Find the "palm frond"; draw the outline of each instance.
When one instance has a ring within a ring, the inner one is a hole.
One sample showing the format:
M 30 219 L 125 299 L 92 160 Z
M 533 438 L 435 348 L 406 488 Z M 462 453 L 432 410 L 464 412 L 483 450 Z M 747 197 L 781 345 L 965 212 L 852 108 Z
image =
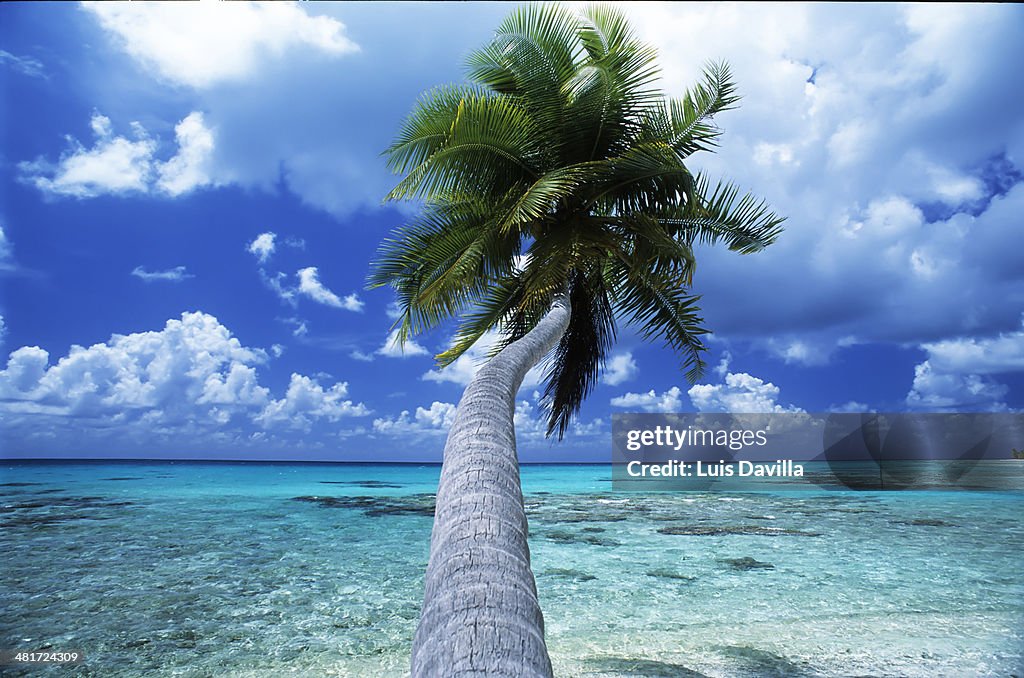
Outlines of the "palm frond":
M 682 357 L 682 366 L 691 382 L 696 381 L 702 376 L 706 365 L 701 355 L 707 350 L 700 338 L 709 332 L 703 325 L 703 319 L 699 314 L 699 295 L 691 295 L 677 280 L 640 268 L 635 262 L 614 260 L 607 266 L 606 271 L 613 294 L 616 311 L 626 317 L 629 324 L 637 327 L 644 339 L 649 340 L 661 339 Z
M 528 114 L 511 99 L 471 92 L 462 97 L 454 113 L 446 139 L 417 165 L 408 174 L 387 196 L 388 200 L 422 197 L 447 193 L 505 194 L 515 181 L 533 181 L 539 174 L 532 165 L 537 144 L 537 130 Z
M 532 184 L 519 194 L 504 217 L 502 228 L 506 231 L 529 223 L 551 218 L 558 205 L 567 205 L 576 195 L 581 187 L 594 182 L 605 173 L 606 167 L 603 163 L 582 163 L 554 169 L 542 175 Z
M 699 151 L 711 151 L 717 146 L 717 139 L 721 133 L 720 128 L 711 120 L 716 114 L 732 109 L 739 100 L 729 67 L 723 62 L 706 64 L 704 74 L 705 81 L 688 90 L 682 99 L 673 99 L 668 102 L 670 133 L 666 141 L 676 150 L 681 160 Z
M 556 433 L 559 439 L 563 438 L 573 419 L 578 413 L 584 401 L 594 388 L 616 336 L 615 319 L 610 300 L 600 275 L 593 273 L 589 275 L 577 274 L 570 287 L 571 314 L 569 324 L 554 351 L 549 369 L 545 377 L 546 384 L 541 407 L 548 411 L 547 436 Z
M 466 200 L 429 206 L 419 218 L 382 243 L 368 280 L 370 287 L 389 285 L 396 290 L 398 303 L 402 313 L 398 338 L 400 342 L 406 341 L 410 333 L 419 333 L 436 326 L 447 318 L 457 314 L 485 294 L 490 281 L 498 280 L 507 275 L 511 259 L 520 248 L 518 236 L 502 234 L 495 224 L 492 210 L 478 201 Z
M 638 213 L 623 217 L 619 220 L 625 236 L 619 246 L 620 255 L 635 265 L 640 265 L 665 277 L 676 278 L 685 286 L 691 286 L 696 266 L 696 260 L 689 242 L 673 236 L 657 218 L 645 213 Z
M 404 122 L 399 130 L 393 143 L 383 152 L 389 169 L 397 173 L 404 173 L 421 164 L 443 146 L 449 135 L 460 104 L 467 97 L 482 96 L 486 93 L 483 90 L 451 85 L 434 88 L 424 93 L 417 101 L 412 112 Z
M 464 315 L 450 347 L 435 357 L 438 364 L 442 368 L 452 363 L 479 341 L 482 336 L 492 329 L 504 327 L 507 320 L 521 305 L 524 295 L 524 289 L 520 275 L 512 274 L 488 288 L 475 309 Z
M 770 209 L 766 201 L 749 194 L 740 195 L 737 187 L 730 183 L 721 181 L 709 193 L 709 181 L 705 175 L 698 175 L 695 184 L 695 201 L 674 212 L 667 212 L 661 220 L 682 237 L 692 242 L 711 244 L 724 241 L 730 249 L 745 254 L 757 252 L 772 244 L 782 232 L 782 224 L 785 220 Z
M 516 99 L 535 121 L 546 141 L 542 146 L 547 152 L 556 153 L 559 136 L 560 120 L 565 104 L 561 85 L 573 75 L 576 65 L 577 42 L 574 19 L 558 5 L 528 5 L 514 10 L 498 28 L 490 44 L 472 53 L 467 60 L 470 79 L 498 93 Z
M 693 190 L 693 178 L 688 168 L 678 160 L 673 149 L 665 142 L 650 141 L 636 144 L 623 154 L 606 160 L 609 166 L 608 178 L 591 199 L 589 205 L 603 205 L 603 211 L 615 214 L 626 214 L 648 211 L 664 211 L 678 208 L 686 202 L 686 198 Z

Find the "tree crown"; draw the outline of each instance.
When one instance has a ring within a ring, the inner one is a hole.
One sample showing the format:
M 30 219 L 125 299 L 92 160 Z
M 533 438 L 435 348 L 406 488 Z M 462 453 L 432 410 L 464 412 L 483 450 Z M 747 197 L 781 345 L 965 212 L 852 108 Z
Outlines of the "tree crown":
M 702 335 L 706 333 L 692 287 L 695 244 L 723 242 L 731 249 L 748 255 L 775 241 L 783 221 L 760 199 L 686 169 L 685 160 L 696 152 L 714 150 L 721 132 L 713 118 L 739 101 L 727 64 L 708 63 L 702 80 L 678 99 L 667 98 L 655 86 L 658 75 L 655 49 L 639 41 L 621 12 L 605 6 L 589 7 L 578 17 L 557 6 L 531 5 L 514 10 L 498 28 L 492 42 L 468 56 L 469 84 L 441 86 L 424 93 L 384 154 L 390 169 L 405 176 L 388 195 L 387 200 L 416 199 L 424 201 L 420 215 L 385 239 L 368 280 L 371 286 L 392 286 L 401 307 L 399 342 L 454 317 L 461 318 L 452 346 L 436 358 L 443 367 L 459 357 L 488 331 L 497 328 L 503 335 L 495 350 L 524 335 L 542 318 L 557 291 L 568 292 L 572 310 L 568 329 L 554 351 L 545 379 L 544 403 L 549 411 L 548 432 L 563 436 L 596 381 L 622 321 L 635 327 L 645 339 L 663 341 L 678 353 L 689 380 L 698 380 L 704 368 Z

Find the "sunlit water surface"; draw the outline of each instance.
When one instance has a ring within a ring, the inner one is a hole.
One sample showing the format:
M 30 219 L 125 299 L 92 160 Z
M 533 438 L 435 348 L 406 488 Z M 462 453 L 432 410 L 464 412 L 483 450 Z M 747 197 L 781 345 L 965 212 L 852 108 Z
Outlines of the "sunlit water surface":
M 523 469 L 533 559 L 554 669 L 559 676 L 1024 676 L 1024 528 L 1021 521 L 1024 493 L 952 492 L 613 493 L 606 466 L 530 466 Z M 439 467 L 396 465 L 128 463 L 4 463 L 0 480 L 0 649 L 82 650 L 88 659 L 83 665 L 43 668 L 0 667 L 3 675 L 152 676 L 404 676 L 419 607 Z

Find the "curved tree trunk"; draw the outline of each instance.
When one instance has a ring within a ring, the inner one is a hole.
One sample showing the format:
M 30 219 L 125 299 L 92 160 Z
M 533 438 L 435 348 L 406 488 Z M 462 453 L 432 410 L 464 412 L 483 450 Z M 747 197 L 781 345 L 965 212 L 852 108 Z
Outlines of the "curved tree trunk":
M 570 307 L 567 294 L 557 296 L 548 314 L 524 337 L 506 347 L 479 370 L 462 397 L 446 443 L 425 582 L 425 598 L 412 649 L 412 678 L 447 678 L 457 676 L 552 676 L 552 670 L 544 638 L 543 620 L 530 563 L 527 523 L 521 491 L 513 418 L 516 394 L 527 372 L 557 343 L 569 324 Z

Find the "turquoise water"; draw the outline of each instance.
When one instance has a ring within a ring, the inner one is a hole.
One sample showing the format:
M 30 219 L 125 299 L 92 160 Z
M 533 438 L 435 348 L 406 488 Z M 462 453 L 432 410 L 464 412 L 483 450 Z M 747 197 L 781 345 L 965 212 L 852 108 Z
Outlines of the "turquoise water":
M 1024 676 L 1023 494 L 1019 492 L 922 492 L 613 493 L 607 466 L 528 466 L 523 471 L 534 564 L 556 676 Z M 3 463 L 0 473 L 0 649 L 82 650 L 88 661 L 76 667 L 0 668 L 4 675 L 146 676 L 403 676 L 419 607 L 439 467 L 387 465 L 130 463 Z

